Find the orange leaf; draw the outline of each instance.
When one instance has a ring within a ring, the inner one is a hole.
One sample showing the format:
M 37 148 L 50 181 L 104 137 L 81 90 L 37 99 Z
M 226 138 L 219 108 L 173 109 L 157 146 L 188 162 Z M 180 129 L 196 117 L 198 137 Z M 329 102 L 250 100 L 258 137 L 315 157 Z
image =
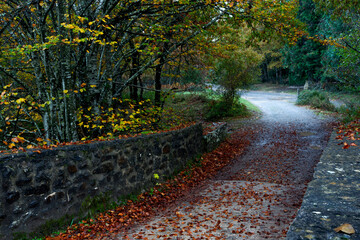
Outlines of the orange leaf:
M 14 143 L 10 143 L 9 145 L 8 143 L 8 147 L 11 149 L 16 145 Z
M 346 223 L 342 225 L 337 228 L 334 229 L 334 231 L 338 232 L 342 232 L 350 235 L 355 233 L 355 231 L 352 225 L 351 225 L 347 223 Z

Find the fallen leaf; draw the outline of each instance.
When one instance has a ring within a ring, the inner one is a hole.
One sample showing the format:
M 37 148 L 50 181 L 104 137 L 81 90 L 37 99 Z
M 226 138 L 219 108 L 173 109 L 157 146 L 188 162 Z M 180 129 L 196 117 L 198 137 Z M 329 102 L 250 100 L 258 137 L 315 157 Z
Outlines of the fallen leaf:
M 338 232 L 342 232 L 350 235 L 355 233 L 355 231 L 352 225 L 347 223 L 346 223 L 342 225 L 337 228 L 334 229 L 334 231 Z

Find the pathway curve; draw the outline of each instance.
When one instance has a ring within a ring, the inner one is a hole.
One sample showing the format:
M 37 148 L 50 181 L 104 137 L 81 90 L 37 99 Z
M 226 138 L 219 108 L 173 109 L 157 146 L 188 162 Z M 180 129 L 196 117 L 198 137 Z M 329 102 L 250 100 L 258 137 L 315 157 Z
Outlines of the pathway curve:
M 300 205 L 308 183 L 312 178 L 314 168 L 319 159 L 328 139 L 331 129 L 329 125 L 330 120 L 318 116 L 308 109 L 295 106 L 296 96 L 288 94 L 259 92 L 249 92 L 243 96 L 260 108 L 263 113 L 261 119 L 244 122 L 232 121 L 228 122 L 233 132 L 240 126 L 256 132 L 256 137 L 246 153 L 236 159 L 228 166 L 223 169 L 215 178 L 210 180 L 200 188 L 180 200 L 165 212 L 160 213 L 148 222 L 134 227 L 126 233 L 118 235 L 118 239 L 284 239 Z

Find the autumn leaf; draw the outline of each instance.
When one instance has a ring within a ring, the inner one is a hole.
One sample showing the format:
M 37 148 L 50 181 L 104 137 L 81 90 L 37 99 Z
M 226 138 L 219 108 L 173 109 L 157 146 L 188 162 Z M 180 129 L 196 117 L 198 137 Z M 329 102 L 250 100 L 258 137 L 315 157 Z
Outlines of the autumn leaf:
M 334 231 L 338 232 L 342 232 L 350 235 L 355 233 L 355 231 L 352 225 L 347 223 L 343 224 L 340 226 L 334 229 Z
M 10 143 L 6 146 L 9 146 L 7 147 L 11 149 L 16 146 L 15 145 L 14 143 Z
M 24 142 L 24 138 L 19 136 L 15 137 L 10 140 L 15 143 L 23 143 Z
M 20 98 L 16 100 L 16 103 L 20 104 L 26 101 L 25 98 Z
M 346 149 L 347 149 L 351 146 L 345 142 L 342 144 L 345 145 L 341 148 Z

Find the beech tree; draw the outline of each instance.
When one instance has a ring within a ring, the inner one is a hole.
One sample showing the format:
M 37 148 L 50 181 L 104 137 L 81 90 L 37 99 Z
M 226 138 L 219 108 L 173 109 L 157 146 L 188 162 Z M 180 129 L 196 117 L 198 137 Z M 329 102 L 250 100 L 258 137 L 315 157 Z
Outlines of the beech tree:
M 298 30 L 298 24 L 294 17 L 296 10 L 296 1 L 207 1 L 107 0 L 41 0 L 33 1 L 11 0 L 0 0 L 0 37 L 1 41 L 0 66 L 0 78 L 3 89 L 1 94 L 0 129 L 4 144 L 11 148 L 18 143 L 36 145 L 38 141 L 48 143 L 76 141 L 86 136 L 99 136 L 106 135 L 104 124 L 111 126 L 108 130 L 121 129 L 122 123 L 135 118 L 134 109 L 128 112 L 122 100 L 125 91 L 129 90 L 131 99 L 140 102 L 143 89 L 149 90 L 142 80 L 142 74 L 153 74 L 155 97 L 155 103 L 160 107 L 161 83 L 164 66 L 170 66 L 169 62 L 176 62 L 187 50 L 191 50 L 189 43 L 206 29 L 220 20 L 231 15 L 236 21 L 245 22 L 250 26 L 259 25 L 264 26 L 263 37 L 275 30 L 280 35 L 294 41 L 302 32 Z M 92 121 L 92 125 L 84 123 L 84 117 L 88 123 Z M 122 112 L 117 118 L 113 116 Z M 117 122 L 111 124 L 109 119 Z
M 220 22 L 213 26 L 213 31 L 209 32 L 209 37 L 213 38 L 212 46 L 207 54 L 203 56 L 207 63 L 213 70 L 213 76 L 214 82 L 224 88 L 223 100 L 226 104 L 226 107 L 231 108 L 238 99 L 238 91 L 241 89 L 245 89 L 257 80 L 259 79 L 261 71 L 259 66 L 264 56 L 261 54 L 259 46 L 256 44 L 251 45 L 248 41 L 251 36 L 251 30 L 245 25 L 235 27 L 233 23 L 231 26 L 228 22 L 224 21 L 225 22 Z

